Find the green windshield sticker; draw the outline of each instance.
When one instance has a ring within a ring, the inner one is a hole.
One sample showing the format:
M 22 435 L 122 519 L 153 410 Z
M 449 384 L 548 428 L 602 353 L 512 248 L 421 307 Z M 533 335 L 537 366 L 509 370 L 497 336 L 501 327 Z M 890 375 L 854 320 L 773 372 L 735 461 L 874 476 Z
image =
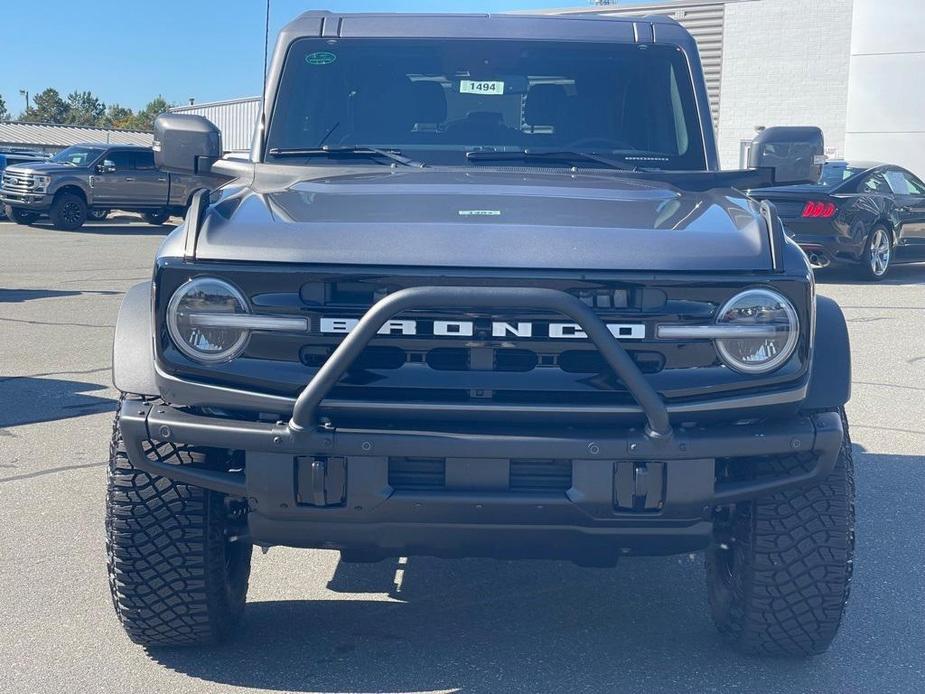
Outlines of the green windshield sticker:
M 315 52 L 307 55 L 306 58 L 306 62 L 312 65 L 328 65 L 334 63 L 336 60 L 336 55 L 329 52 Z

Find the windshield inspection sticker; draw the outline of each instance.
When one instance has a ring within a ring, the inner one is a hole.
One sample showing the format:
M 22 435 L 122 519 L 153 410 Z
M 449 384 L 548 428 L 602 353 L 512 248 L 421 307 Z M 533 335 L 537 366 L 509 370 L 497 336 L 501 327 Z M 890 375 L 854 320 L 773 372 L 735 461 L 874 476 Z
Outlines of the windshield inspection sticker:
M 311 53 L 306 56 L 306 62 L 312 65 L 328 65 L 334 63 L 336 60 L 336 55 L 327 51 L 323 52 L 317 52 Z
M 483 81 L 461 80 L 459 90 L 461 94 L 498 95 L 504 95 L 504 81 Z

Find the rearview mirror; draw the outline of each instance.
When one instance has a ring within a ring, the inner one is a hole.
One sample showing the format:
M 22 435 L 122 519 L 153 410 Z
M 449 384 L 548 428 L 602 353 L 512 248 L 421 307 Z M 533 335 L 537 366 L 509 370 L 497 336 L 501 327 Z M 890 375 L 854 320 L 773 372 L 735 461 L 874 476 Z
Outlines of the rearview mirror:
M 817 127 L 771 127 L 763 130 L 753 139 L 749 154 L 749 168 L 769 168 L 774 170 L 774 185 L 788 185 L 816 183 L 821 176 L 822 166 L 825 161 L 823 132 Z
M 185 174 L 206 174 L 210 172 L 212 164 L 222 157 L 221 133 L 215 125 L 200 115 L 165 113 L 155 119 L 153 151 L 157 168 L 167 172 Z

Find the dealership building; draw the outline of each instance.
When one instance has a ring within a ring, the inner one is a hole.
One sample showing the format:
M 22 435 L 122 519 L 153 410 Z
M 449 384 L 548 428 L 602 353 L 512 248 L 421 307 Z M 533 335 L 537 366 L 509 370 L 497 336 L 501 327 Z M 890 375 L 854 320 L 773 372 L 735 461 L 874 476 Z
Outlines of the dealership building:
M 902 164 L 925 178 L 925 92 L 919 81 L 925 73 L 925 0 L 680 0 L 660 3 L 621 3 L 579 7 L 543 12 L 558 14 L 638 15 L 659 14 L 673 17 L 690 31 L 698 43 L 707 78 L 722 167 L 737 168 L 744 164 L 747 148 L 757 128 L 778 125 L 817 125 L 824 130 L 828 157 Z M 260 109 L 260 98 L 253 98 L 183 107 L 175 110 L 202 114 L 221 127 L 226 150 L 247 150 Z

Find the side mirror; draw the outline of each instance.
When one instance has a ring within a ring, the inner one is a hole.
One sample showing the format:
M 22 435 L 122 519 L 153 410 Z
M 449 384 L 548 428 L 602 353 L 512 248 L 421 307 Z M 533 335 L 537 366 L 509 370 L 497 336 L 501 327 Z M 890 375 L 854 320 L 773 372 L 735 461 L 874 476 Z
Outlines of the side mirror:
M 753 140 L 749 153 L 749 168 L 767 168 L 774 170 L 774 185 L 790 185 L 815 183 L 819 180 L 825 160 L 823 132 L 817 127 L 773 127 L 762 130 Z
M 97 172 L 100 174 L 112 173 L 116 171 L 116 167 L 114 163 L 110 160 L 104 160 L 103 162 L 97 165 Z
M 198 115 L 166 113 L 157 117 L 154 124 L 154 137 L 153 148 L 156 167 L 167 172 L 183 174 L 206 174 L 210 172 L 212 164 L 220 159 L 222 155 L 221 133 L 216 126 L 204 117 Z

